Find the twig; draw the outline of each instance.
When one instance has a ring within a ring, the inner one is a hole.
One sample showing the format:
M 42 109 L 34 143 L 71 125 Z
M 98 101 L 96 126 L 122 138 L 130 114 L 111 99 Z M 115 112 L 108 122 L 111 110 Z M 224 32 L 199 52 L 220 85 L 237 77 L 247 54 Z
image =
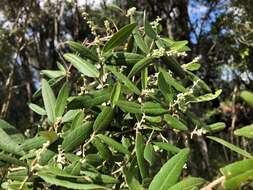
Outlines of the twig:
M 225 178 L 225 176 L 223 176 L 219 178 L 210 183 L 206 186 L 200 189 L 203 190 L 211 190 L 217 185 L 224 182 Z

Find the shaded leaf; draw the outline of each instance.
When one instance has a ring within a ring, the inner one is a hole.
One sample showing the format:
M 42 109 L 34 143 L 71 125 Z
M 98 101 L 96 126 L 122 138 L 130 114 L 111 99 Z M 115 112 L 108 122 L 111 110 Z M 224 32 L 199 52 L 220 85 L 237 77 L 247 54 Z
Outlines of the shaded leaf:
M 42 95 L 45 108 L 45 109 L 47 113 L 48 119 L 50 123 L 54 123 L 55 121 L 55 109 L 56 101 L 55 96 L 50 86 L 46 80 L 44 79 L 42 79 Z
M 104 53 L 109 51 L 118 46 L 126 40 L 132 32 L 132 30 L 136 27 L 136 23 L 131 23 L 133 24 L 129 24 L 120 29 L 118 32 L 113 35 L 109 41 L 107 41 L 103 49 L 103 51 Z
M 239 154 L 243 155 L 243 156 L 248 158 L 252 158 L 252 155 L 245 150 L 242 149 L 222 139 L 215 137 L 211 136 L 207 136 L 208 138 L 217 142 L 223 145 L 233 151 L 237 152 Z
M 73 64 L 74 67 L 84 75 L 90 77 L 95 77 L 95 78 L 99 77 L 99 73 L 94 65 L 92 65 L 89 61 L 85 60 L 74 54 L 68 53 L 66 54 L 64 54 L 64 58 L 72 64 Z
M 115 75 L 118 79 L 119 80 L 130 90 L 135 93 L 135 94 L 140 95 L 141 92 L 140 91 L 135 85 L 135 84 L 132 83 L 125 75 L 121 73 L 116 71 L 116 69 L 110 66 L 107 66 L 106 68 Z
M 120 143 L 111 138 L 101 134 L 97 135 L 103 142 L 117 151 L 125 154 L 129 154 L 129 151 Z
M 67 101 L 69 94 L 69 86 L 68 82 L 65 82 L 60 90 L 57 98 L 56 101 L 55 113 L 56 117 L 61 117 L 63 115 Z

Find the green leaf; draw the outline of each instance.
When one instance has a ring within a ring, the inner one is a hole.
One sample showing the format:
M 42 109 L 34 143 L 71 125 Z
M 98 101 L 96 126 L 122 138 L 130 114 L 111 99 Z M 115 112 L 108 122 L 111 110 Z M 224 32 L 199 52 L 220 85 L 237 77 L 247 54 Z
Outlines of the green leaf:
M 71 125 L 71 129 L 73 129 L 82 125 L 84 120 L 84 115 L 83 111 L 79 111 L 78 113 L 73 120 Z
M 223 186 L 227 189 L 236 189 L 244 183 L 249 180 L 252 180 L 253 178 L 253 159 L 245 159 L 247 160 L 238 161 L 228 165 L 220 169 L 221 173 L 225 176 L 225 181 L 223 184 Z
M 92 141 L 92 143 L 96 148 L 97 149 L 100 156 L 102 158 L 105 160 L 109 160 L 110 159 L 112 155 L 111 152 L 107 146 L 101 142 L 101 140 L 97 137 L 95 137 Z
M 141 83 L 142 89 L 146 89 L 148 85 L 148 68 L 147 67 L 145 68 L 141 71 Z
M 240 154 L 245 157 L 250 158 L 252 158 L 252 155 L 245 150 L 242 149 L 222 139 L 215 137 L 211 136 L 207 136 L 208 138 L 217 142 L 223 145 L 233 151 L 238 153 L 239 154 Z
M 161 149 L 165 150 L 172 153 L 176 153 L 180 152 L 181 149 L 169 143 L 161 142 L 153 142 L 155 145 Z
M 83 175 L 90 177 L 92 180 L 94 182 L 106 184 L 116 184 L 120 182 L 115 178 L 108 175 L 101 174 L 97 172 L 96 173 L 94 172 L 86 171 L 82 171 L 81 174 L 85 174 Z
M 182 149 L 179 153 L 174 156 L 165 163 L 157 174 L 156 174 L 151 183 L 148 190 L 167 190 L 174 185 L 177 181 L 180 175 L 184 165 L 187 159 L 189 153 L 189 149 Z
M 145 160 L 147 160 L 151 166 L 152 165 L 154 164 L 156 159 L 155 154 L 155 152 L 152 144 L 148 143 L 149 144 L 146 144 L 144 151 L 144 156 Z
M 21 147 L 24 151 L 29 151 L 33 149 L 37 149 L 42 147 L 44 143 L 48 142 L 47 141 L 44 137 L 40 136 L 37 136 L 26 140 L 20 145 Z
M 115 52 L 111 54 L 106 60 L 106 64 L 109 65 L 107 64 L 119 65 L 119 66 L 121 65 L 132 66 L 142 59 L 144 58 L 144 56 L 140 54 L 133 53 L 127 52 Z
M 69 94 L 69 86 L 68 82 L 65 82 L 60 90 L 57 98 L 56 101 L 55 113 L 56 117 L 61 117 L 63 115 Z
M 174 185 L 170 188 L 167 190 L 192 190 L 192 189 L 197 187 L 204 183 L 205 180 L 201 178 L 193 177 L 186 177 L 188 178 L 184 179 L 178 183 Z
M 71 41 L 69 41 L 65 42 L 69 45 L 72 51 L 80 53 L 80 56 L 86 58 L 87 58 L 95 62 L 99 61 L 98 60 L 98 56 L 92 51 L 88 48 L 82 44 L 77 42 Z
M 173 94 L 172 90 L 171 85 L 167 84 L 162 73 L 160 72 L 158 76 L 158 86 L 165 99 L 167 103 L 169 103 L 173 101 Z
M 141 105 L 137 103 L 133 102 L 126 101 L 122 100 L 119 100 L 116 104 L 119 108 L 125 112 L 134 113 L 142 113 Z
M 181 130 L 183 131 L 188 130 L 187 126 L 180 121 L 180 120 L 175 117 L 172 116 L 168 114 L 166 114 L 165 116 L 164 114 L 164 119 L 166 123 L 170 125 L 170 127 L 174 128 L 175 129 Z
M 42 79 L 42 95 L 45 108 L 46 112 L 47 112 L 48 120 L 50 123 L 54 123 L 55 121 L 55 109 L 56 101 L 55 96 L 50 86 L 46 80 L 44 79 Z
M 253 93 L 248 91 L 244 91 L 242 92 L 241 92 L 240 96 L 247 104 L 253 108 Z
M 7 152 L 12 153 L 16 155 L 22 156 L 24 153 L 24 152 L 20 146 L 13 140 L 12 139 L 1 127 L 0 129 L 0 149 Z
M 121 91 L 121 84 L 120 82 L 116 82 L 113 87 L 113 89 L 111 95 L 111 99 L 110 97 L 112 107 L 114 107 L 119 99 L 119 98 Z
M 172 73 L 176 76 L 178 76 L 183 79 L 186 75 L 186 74 L 185 70 L 184 70 L 176 59 L 177 58 L 172 57 L 174 56 L 170 56 L 164 55 L 166 56 L 161 57 L 162 63 L 165 64 L 168 69 L 172 71 Z
M 51 144 L 55 142 L 58 138 L 57 133 L 54 131 L 41 131 L 38 133 L 48 141 L 50 141 Z
M 253 169 L 248 171 L 247 171 L 230 179 L 224 181 L 223 185 L 225 188 L 226 189 L 237 189 L 242 186 L 246 181 L 251 182 L 253 178 Z
M 225 129 L 226 125 L 224 122 L 216 122 L 218 123 L 214 123 L 206 126 L 201 129 L 204 129 L 204 132 L 207 133 L 212 133 L 220 131 L 224 129 Z
M 31 103 L 28 104 L 28 105 L 31 110 L 40 115 L 46 115 L 47 114 L 45 110 L 46 109 L 44 109 L 41 107 L 35 104 Z
M 123 170 L 125 180 L 129 189 L 130 190 L 142 190 L 143 188 L 137 179 L 134 177 L 133 172 L 130 171 L 125 168 Z
M 114 109 L 110 107 L 106 106 L 105 106 L 97 117 L 95 121 L 93 126 L 93 130 L 96 132 L 104 130 L 109 126 L 112 121 L 114 117 Z
M 11 137 L 12 140 L 19 144 L 23 142 L 25 138 L 23 134 L 18 131 L 17 128 L 5 121 L 1 119 L 0 120 L 0 128 Z
M 187 92 L 186 88 L 178 82 L 167 72 L 163 69 L 160 68 L 160 73 L 161 71 L 163 78 L 164 76 L 164 79 L 166 82 L 167 83 L 175 88 L 177 91 L 185 93 L 186 92 Z
M 199 69 L 201 65 L 198 63 L 194 62 L 190 62 L 190 63 L 182 65 L 183 68 L 190 71 L 195 71 L 199 70 Z
M 25 166 L 27 165 L 23 162 L 19 160 L 12 156 L 2 153 L 0 153 L 0 161 L 2 161 L 6 162 L 10 164 L 13 164 L 19 166 Z
M 42 178 L 45 182 L 59 186 L 71 189 L 81 189 L 79 190 L 88 189 L 109 189 L 109 188 L 98 185 L 93 184 L 89 184 L 77 183 L 69 181 L 65 179 L 60 179 L 55 176 L 51 174 L 40 172 L 38 172 L 37 175 Z
M 79 96 L 71 97 L 70 101 L 68 104 L 68 108 L 73 109 L 81 108 L 79 109 L 87 108 L 91 108 L 95 106 L 99 105 L 110 100 L 111 94 L 112 89 L 110 88 L 106 88 L 99 90 L 95 90 L 88 93 L 82 96 Z
M 56 78 L 63 77 L 66 75 L 66 72 L 57 70 L 53 71 L 55 70 L 42 70 L 41 73 L 46 76 L 52 79 L 52 78 Z
M 101 134 L 100 134 L 98 135 L 97 135 L 103 142 L 117 151 L 122 153 L 125 154 L 129 154 L 129 151 L 120 143 L 111 138 Z
M 165 113 L 168 112 L 165 108 L 161 106 L 161 104 L 153 102 L 148 101 L 144 103 L 142 109 L 144 113 L 149 114 L 156 115 L 160 115 Z
M 247 172 L 245 171 L 252 170 L 253 168 L 253 159 L 247 159 L 245 160 L 237 161 L 231 164 L 229 164 L 224 167 L 220 169 L 221 173 L 227 178 L 225 179 L 229 179 L 241 174 L 242 173 Z
M 128 73 L 128 78 L 132 78 L 133 76 L 144 68 L 151 64 L 154 60 L 154 58 L 149 56 L 147 57 L 145 57 L 136 63 L 132 68 L 129 74 Z
M 174 41 L 172 45 L 170 47 L 172 50 L 180 52 L 185 51 L 189 51 L 190 49 L 186 46 L 188 43 L 188 41 L 186 40 L 182 40 L 184 41 Z
M 132 32 L 132 30 L 136 27 L 136 23 L 131 23 L 133 24 L 129 24 L 120 29 L 118 32 L 113 35 L 109 41 L 107 41 L 103 49 L 103 51 L 104 53 L 109 51 L 118 46 L 126 40 Z
M 139 95 L 141 94 L 140 90 L 135 86 L 136 85 L 132 83 L 125 75 L 121 73 L 116 71 L 116 69 L 110 66 L 107 66 L 106 68 L 115 75 L 118 79 L 119 80 L 130 90 L 136 94 Z
M 144 146 L 145 148 L 144 140 L 142 135 L 139 131 L 136 133 L 135 146 L 137 162 L 139 169 L 142 179 L 143 179 L 147 176 L 147 172 L 145 164 L 144 155 Z
M 90 77 L 95 77 L 95 78 L 99 77 L 99 73 L 95 66 L 91 64 L 88 60 L 85 60 L 74 54 L 68 53 L 66 54 L 64 54 L 64 58 L 72 64 L 73 64 L 74 67 L 84 75 Z
M 133 31 L 133 36 L 136 44 L 144 53 L 148 53 L 149 51 L 149 49 L 147 45 L 143 39 L 143 38 L 137 28 L 136 27 Z
M 157 34 L 152 27 L 149 22 L 146 18 L 146 14 L 144 14 L 144 28 L 145 34 L 149 37 L 154 40 L 156 40 L 157 36 Z
M 222 89 L 218 90 L 213 94 L 214 93 L 209 93 L 201 96 L 195 97 L 194 96 L 193 100 L 188 101 L 188 102 L 195 103 L 210 101 L 217 98 L 221 93 L 223 91 L 221 90 Z
M 64 152 L 69 152 L 77 148 L 90 136 L 92 129 L 92 123 L 89 122 L 85 123 L 85 124 L 75 128 L 64 138 L 62 144 L 62 148 L 66 151 Z
M 80 111 L 81 110 L 76 109 L 74 110 L 70 110 L 64 114 L 64 117 L 63 115 L 61 122 L 62 120 L 62 123 L 68 122 L 74 119 L 76 116 Z
M 246 126 L 245 126 L 241 128 L 234 131 L 234 134 L 238 136 L 241 136 L 246 137 L 252 139 L 253 137 L 253 124 L 250 125 Z

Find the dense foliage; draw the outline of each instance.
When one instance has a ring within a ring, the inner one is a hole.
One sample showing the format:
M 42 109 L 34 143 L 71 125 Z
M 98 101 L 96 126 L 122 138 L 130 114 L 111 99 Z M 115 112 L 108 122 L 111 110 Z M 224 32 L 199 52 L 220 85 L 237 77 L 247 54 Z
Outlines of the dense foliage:
M 187 160 L 191 152 L 188 141 L 198 136 L 212 134 L 225 128 L 225 124 L 220 122 L 207 125 L 191 111 L 195 104 L 213 100 L 221 94 L 221 89 L 213 92 L 206 83 L 194 74 L 201 66 L 196 58 L 190 62 L 181 65 L 177 62 L 177 58 L 185 55 L 189 48 L 186 41 L 174 41 L 164 36 L 159 35 L 161 29 L 158 20 L 151 23 L 144 17 L 141 26 L 136 24 L 135 9 L 131 9 L 127 12 L 131 22 L 120 29 L 106 27 L 107 36 L 102 37 L 94 32 L 95 40 L 87 45 L 72 41 L 65 42 L 72 52 L 64 54 L 65 63 L 57 65 L 58 70 L 41 70 L 44 77 L 41 82 L 41 88 L 33 95 L 35 101 L 29 104 L 30 109 L 42 117 L 34 129 L 23 134 L 14 127 L 1 119 L 0 124 L 0 152 L 2 183 L 2 189 L 31 189 L 35 188 L 50 189 L 127 189 L 172 190 L 197 188 L 206 184 L 205 180 L 197 176 L 193 177 L 187 170 Z M 252 165 L 251 154 L 217 137 L 207 137 L 218 142 L 249 159 L 234 163 L 221 169 L 221 177 L 217 181 L 226 189 L 235 189 L 252 177 Z M 235 131 L 236 135 L 252 138 L 251 130 L 252 126 L 246 127 Z M 241 96 L 252 105 L 252 94 L 244 91 Z

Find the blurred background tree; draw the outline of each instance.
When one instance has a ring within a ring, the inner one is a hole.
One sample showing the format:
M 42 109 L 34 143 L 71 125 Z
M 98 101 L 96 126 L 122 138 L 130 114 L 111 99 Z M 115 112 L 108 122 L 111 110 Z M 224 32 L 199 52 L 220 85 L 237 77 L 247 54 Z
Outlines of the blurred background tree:
M 241 90 L 246 89 L 253 91 L 253 68 L 252 64 L 253 58 L 253 2 L 249 0 L 242 1 L 236 0 L 131 0 L 98 1 L 78 0 L 1 0 L 0 5 L 0 104 L 0 117 L 19 127 L 23 131 L 30 129 L 36 120 L 36 118 L 26 104 L 32 100 L 32 94 L 39 88 L 40 82 L 39 71 L 43 69 L 55 69 L 58 61 L 63 63 L 62 54 L 66 49 L 64 41 L 72 39 L 78 41 L 89 43 L 93 37 L 91 30 L 85 20 L 83 12 L 87 12 L 96 25 L 96 31 L 104 35 L 100 31 L 108 17 L 113 18 L 108 22 L 112 25 L 122 26 L 128 21 L 126 16 L 128 8 L 135 7 L 139 11 L 145 11 L 150 20 L 154 20 L 160 17 L 163 30 L 161 35 L 165 35 L 175 40 L 189 40 L 189 46 L 192 50 L 187 57 L 183 59 L 182 63 L 197 56 L 200 58 L 201 68 L 198 74 L 200 78 L 205 80 L 213 89 L 222 88 L 223 94 L 219 101 L 214 101 L 210 104 L 206 104 L 202 107 L 192 108 L 196 110 L 196 114 L 209 124 L 218 120 L 226 122 L 227 126 L 226 131 L 221 132 L 221 136 L 248 149 L 251 148 L 239 139 L 234 139 L 230 133 L 233 129 L 253 122 L 252 111 L 244 107 L 237 95 Z M 236 159 L 235 155 L 225 150 L 210 148 L 214 144 L 208 144 L 202 137 L 197 139 L 201 147 L 201 153 L 204 159 L 202 168 L 210 170 L 210 165 L 220 159 L 227 162 Z M 210 109 L 206 114 L 200 110 L 205 107 Z M 112 6 L 113 3 L 119 7 Z M 216 158 L 212 159 L 213 154 Z

